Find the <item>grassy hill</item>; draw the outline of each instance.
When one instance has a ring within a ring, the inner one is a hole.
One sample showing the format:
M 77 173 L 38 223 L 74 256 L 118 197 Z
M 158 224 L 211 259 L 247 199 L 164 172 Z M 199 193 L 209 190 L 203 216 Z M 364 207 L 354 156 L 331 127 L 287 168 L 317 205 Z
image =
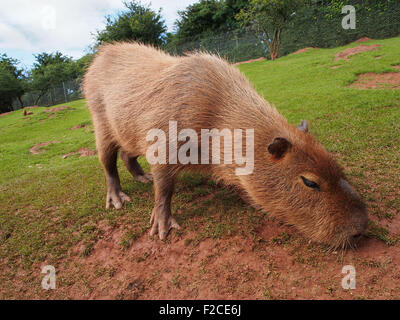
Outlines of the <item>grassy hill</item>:
M 172 232 L 165 244 L 147 238 L 153 201 L 152 186 L 135 182 L 119 161 L 122 188 L 134 200 L 119 211 L 105 210 L 105 183 L 102 168 L 96 156 L 82 157 L 72 153 L 84 148 L 95 150 L 93 126 L 84 100 L 67 103 L 68 107 L 49 114 L 44 108 L 32 109 L 33 114 L 25 117 L 20 110 L 0 117 L 0 298 L 100 298 L 106 290 L 111 298 L 282 298 L 353 297 L 340 288 L 340 265 L 354 263 L 366 272 L 355 297 L 400 297 L 399 286 L 366 285 L 368 278 L 386 273 L 389 282 L 398 270 L 383 262 L 399 256 L 400 182 L 400 90 L 363 90 L 347 87 L 362 73 L 396 72 L 393 66 L 400 65 L 400 38 L 370 41 L 381 46 L 376 50 L 357 54 L 346 60 L 334 61 L 335 54 L 358 44 L 332 49 L 317 49 L 271 61 L 260 61 L 238 66 L 260 93 L 294 124 L 305 118 L 310 121 L 310 130 L 336 157 L 367 202 L 371 218 L 370 228 L 371 246 L 382 255 L 375 259 L 366 243 L 364 253 L 345 253 L 340 261 L 319 247 L 308 243 L 294 230 L 269 219 L 267 215 L 250 208 L 233 193 L 201 175 L 184 174 L 177 184 L 172 210 L 183 230 Z M 54 265 L 58 271 L 57 290 L 48 292 L 41 289 L 41 265 Z M 163 264 L 150 247 L 157 248 L 157 252 L 170 256 L 170 250 L 181 250 L 185 265 Z M 237 273 L 219 267 L 229 262 L 229 252 L 238 257 L 244 251 L 253 264 L 250 268 L 246 258 L 236 265 Z M 100 252 L 107 243 L 112 243 L 113 263 L 101 257 Z M 272 278 L 264 275 L 267 269 L 280 280 L 280 285 L 273 285 Z M 30 148 L 46 142 L 54 142 L 38 149 L 39 154 L 31 154 Z M 134 291 L 130 285 L 138 279 L 142 282 Z M 202 255 L 203 246 L 212 253 L 211 257 Z M 282 259 L 291 265 L 277 265 L 277 260 Z M 371 269 L 371 258 L 379 267 Z M 307 284 L 302 280 L 305 273 L 309 276 Z M 320 275 L 321 269 L 328 270 L 325 276 Z M 113 288 L 114 279 L 121 285 Z M 145 160 L 141 159 L 143 166 L 148 170 Z M 273 252 L 267 259 L 264 252 Z M 330 283 L 332 276 L 338 282 Z M 81 128 L 70 130 L 79 124 Z M 137 247 L 144 242 L 147 246 Z M 309 271 L 304 273 L 305 265 Z

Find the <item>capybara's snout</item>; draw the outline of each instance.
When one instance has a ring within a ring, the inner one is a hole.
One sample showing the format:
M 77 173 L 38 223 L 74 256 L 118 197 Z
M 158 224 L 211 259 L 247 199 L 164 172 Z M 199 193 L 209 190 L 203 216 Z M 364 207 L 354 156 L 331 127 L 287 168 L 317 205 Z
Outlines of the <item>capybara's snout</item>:
M 339 248 L 343 249 L 348 248 L 352 248 L 356 246 L 361 238 L 365 235 L 368 225 L 368 213 L 361 199 L 358 199 L 357 205 L 350 208 L 346 215 L 345 213 L 342 218 L 337 220 L 335 228 L 336 231 L 327 238 L 327 241 L 322 241 L 334 248 Z M 327 219 L 330 223 L 330 218 L 328 215 Z
M 357 244 L 360 239 L 365 233 L 367 229 L 368 225 L 368 214 L 366 208 L 361 208 L 363 209 L 356 210 L 352 215 L 352 228 L 350 233 L 349 234 L 349 243 L 352 245 Z
M 363 209 L 355 209 L 336 220 L 332 220 L 331 216 L 328 215 L 324 217 L 326 222 L 316 226 L 316 229 L 308 236 L 316 241 L 327 245 L 334 249 L 343 249 L 356 247 L 360 240 L 365 235 L 368 225 L 368 215 L 367 211 L 364 207 Z

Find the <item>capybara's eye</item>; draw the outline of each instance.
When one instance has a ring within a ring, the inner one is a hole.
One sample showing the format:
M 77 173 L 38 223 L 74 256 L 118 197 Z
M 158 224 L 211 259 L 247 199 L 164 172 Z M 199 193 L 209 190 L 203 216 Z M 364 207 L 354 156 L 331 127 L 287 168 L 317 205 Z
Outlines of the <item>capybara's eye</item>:
M 308 187 L 318 191 L 320 191 L 320 187 L 316 182 L 309 180 L 303 176 L 301 176 L 301 180 L 302 179 L 304 184 Z

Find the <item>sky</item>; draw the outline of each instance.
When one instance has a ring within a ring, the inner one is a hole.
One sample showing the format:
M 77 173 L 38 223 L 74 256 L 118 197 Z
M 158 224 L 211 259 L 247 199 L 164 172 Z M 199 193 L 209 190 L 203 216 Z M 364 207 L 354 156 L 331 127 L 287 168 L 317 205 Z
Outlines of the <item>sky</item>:
M 8 56 L 19 60 L 21 66 L 29 69 L 34 61 L 34 54 L 59 51 L 77 60 L 87 52 L 88 46 L 94 43 L 94 35 L 97 30 L 102 30 L 105 25 L 105 15 L 114 15 L 124 8 L 121 0 L 0 0 L 0 54 L 6 53 Z M 177 12 L 198 0 L 151 0 L 151 7 L 156 11 L 162 7 L 162 15 L 170 32 L 174 31 L 174 23 L 178 16 Z M 150 2 L 145 0 L 141 3 L 146 4 Z

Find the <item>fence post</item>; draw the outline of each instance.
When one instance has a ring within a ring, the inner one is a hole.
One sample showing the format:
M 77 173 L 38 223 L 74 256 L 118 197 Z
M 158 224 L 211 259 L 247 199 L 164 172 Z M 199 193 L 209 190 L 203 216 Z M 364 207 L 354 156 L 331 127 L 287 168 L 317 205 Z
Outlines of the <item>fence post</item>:
M 49 105 L 48 103 L 48 106 L 53 105 L 54 105 L 53 93 L 52 88 L 52 86 L 49 91 L 50 95 L 50 99 L 51 101 Z
M 63 85 L 64 96 L 65 98 L 65 102 L 68 102 L 66 91 L 65 86 L 64 80 L 62 83 Z

